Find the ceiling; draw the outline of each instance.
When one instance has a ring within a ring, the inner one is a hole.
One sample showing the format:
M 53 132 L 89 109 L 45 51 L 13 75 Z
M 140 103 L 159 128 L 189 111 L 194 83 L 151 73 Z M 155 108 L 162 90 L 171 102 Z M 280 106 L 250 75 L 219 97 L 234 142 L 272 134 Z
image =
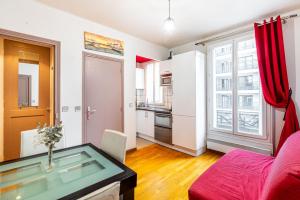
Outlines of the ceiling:
M 257 19 L 281 12 L 292 10 L 300 7 L 300 0 L 171 0 L 171 15 L 175 20 L 176 30 L 171 34 L 166 34 L 163 29 L 163 21 L 168 15 L 168 0 L 36 0 L 45 4 L 56 8 L 113 28 L 127 33 L 151 42 L 170 48 L 208 36 L 213 33 L 215 33 L 247 23 L 252 22 Z

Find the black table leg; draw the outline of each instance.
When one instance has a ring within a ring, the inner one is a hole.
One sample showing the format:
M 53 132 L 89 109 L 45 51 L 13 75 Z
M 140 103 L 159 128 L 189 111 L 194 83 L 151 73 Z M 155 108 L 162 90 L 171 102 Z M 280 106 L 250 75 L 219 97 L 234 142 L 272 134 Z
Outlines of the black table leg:
M 134 188 L 130 190 L 123 194 L 123 200 L 134 200 Z

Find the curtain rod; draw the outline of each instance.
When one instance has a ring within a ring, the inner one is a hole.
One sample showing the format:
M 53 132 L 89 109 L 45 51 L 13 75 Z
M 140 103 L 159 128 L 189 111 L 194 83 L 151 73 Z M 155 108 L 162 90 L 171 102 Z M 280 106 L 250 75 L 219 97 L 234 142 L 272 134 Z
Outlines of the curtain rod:
M 286 22 L 286 20 L 296 17 L 298 17 L 298 14 L 293 14 L 291 15 L 285 16 L 281 18 L 281 20 L 283 23 L 284 25 Z M 262 26 L 265 24 L 263 23 L 259 23 L 258 26 Z M 271 22 L 269 21 L 267 22 L 265 23 L 268 24 Z M 276 19 L 273 21 L 278 21 Z
M 252 29 L 253 31 L 253 27 L 251 26 L 252 27 L 248 27 L 241 30 L 233 31 L 235 32 L 230 32 L 230 33 L 218 36 L 208 39 L 200 41 L 200 42 L 195 43 L 196 46 L 201 45 L 205 46 L 205 43 L 216 40 L 221 39 L 222 39 L 239 34 L 251 31 Z M 285 16 L 280 19 L 284 22 L 282 23 L 286 23 L 286 20 L 300 16 L 297 14 L 293 14 L 291 15 Z M 262 24 L 258 25 L 260 26 L 264 25 Z M 269 23 L 271 22 L 267 22 L 267 24 Z

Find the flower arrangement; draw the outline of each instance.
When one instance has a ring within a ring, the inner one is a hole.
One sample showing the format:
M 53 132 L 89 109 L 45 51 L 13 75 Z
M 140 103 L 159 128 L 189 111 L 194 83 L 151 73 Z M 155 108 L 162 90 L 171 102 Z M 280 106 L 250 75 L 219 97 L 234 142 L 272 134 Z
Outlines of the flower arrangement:
M 42 126 L 39 124 L 37 128 L 37 130 L 38 136 L 37 134 L 38 139 L 38 143 L 43 144 L 48 147 L 48 161 L 49 169 L 53 168 L 52 167 L 52 162 L 53 148 L 55 148 L 55 144 L 59 142 L 61 139 L 63 135 L 62 132 L 63 127 L 62 122 L 60 122 L 53 126 L 47 126 L 47 124 L 45 124 Z

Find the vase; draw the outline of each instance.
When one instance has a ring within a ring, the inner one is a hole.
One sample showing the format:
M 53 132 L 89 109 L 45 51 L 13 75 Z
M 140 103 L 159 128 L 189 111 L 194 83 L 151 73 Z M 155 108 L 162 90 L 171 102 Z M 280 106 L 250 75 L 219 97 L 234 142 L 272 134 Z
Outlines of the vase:
M 49 144 L 51 145 L 48 145 L 48 170 L 52 170 L 53 166 L 52 160 L 53 154 L 53 149 L 54 145 L 53 144 Z

